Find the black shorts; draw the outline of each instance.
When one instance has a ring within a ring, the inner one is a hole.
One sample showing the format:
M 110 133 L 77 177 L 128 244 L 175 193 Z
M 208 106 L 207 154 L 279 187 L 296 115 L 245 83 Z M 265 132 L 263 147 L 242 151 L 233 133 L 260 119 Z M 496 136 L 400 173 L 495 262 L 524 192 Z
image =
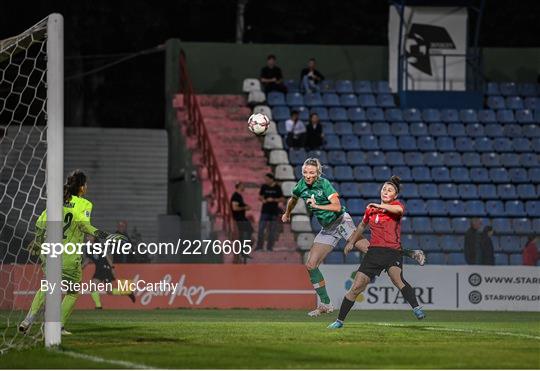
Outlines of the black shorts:
M 107 283 L 111 282 L 115 280 L 115 278 L 112 272 L 112 269 L 108 266 L 96 266 L 96 269 L 93 278 L 101 281 Z
M 364 257 L 358 270 L 360 272 L 364 273 L 371 279 L 375 276 L 379 276 L 384 269 L 387 273 L 390 267 L 394 266 L 402 268 L 403 260 L 402 250 L 380 247 L 370 247 L 367 253 Z

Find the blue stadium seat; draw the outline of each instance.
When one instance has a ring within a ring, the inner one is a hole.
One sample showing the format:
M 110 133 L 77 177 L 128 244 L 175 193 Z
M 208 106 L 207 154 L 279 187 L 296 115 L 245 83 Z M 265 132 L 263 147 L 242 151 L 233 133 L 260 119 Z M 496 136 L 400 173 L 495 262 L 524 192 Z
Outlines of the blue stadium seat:
M 520 155 L 520 162 L 522 166 L 529 167 L 531 168 L 540 166 L 539 157 L 537 154 L 531 153 L 525 153 Z
M 530 201 L 526 201 L 526 212 L 528 216 L 536 218 L 540 217 L 540 201 L 534 200 Z M 520 208 L 515 207 L 518 209 Z M 525 215 L 523 214 L 522 214 L 520 215 Z
M 517 186 L 517 193 L 519 198 L 523 200 L 533 199 L 540 198 L 540 194 L 537 194 L 534 185 L 530 184 L 520 184 L 518 185 Z
M 533 231 L 530 219 L 526 218 L 517 218 L 512 221 L 514 231 L 519 234 L 529 234 Z
M 481 161 L 483 166 L 486 167 L 500 167 L 501 165 L 500 157 L 497 153 L 493 152 L 489 152 L 491 153 L 483 153 L 481 156 Z
M 441 117 L 442 122 L 449 123 L 461 122 L 460 121 L 459 112 L 455 109 L 444 109 L 440 111 Z
M 532 110 L 536 110 L 540 109 L 540 97 L 527 97 L 525 100 L 525 108 Z
M 518 96 L 510 96 L 506 98 L 506 108 L 510 109 L 517 110 L 523 109 L 524 106 L 522 98 Z
M 379 151 L 368 151 L 367 154 L 367 163 L 372 166 L 381 165 L 386 165 L 385 161 L 385 157 L 383 153 Z
M 377 121 L 379 122 L 374 122 L 371 127 L 372 129 L 373 134 L 377 136 L 386 136 L 391 134 L 389 124 L 386 122 Z
M 486 85 L 486 90 L 485 88 L 486 95 L 500 95 L 500 92 L 498 83 L 494 82 L 488 82 Z
M 327 158 L 327 154 L 326 151 L 320 150 L 313 150 L 315 151 L 310 151 L 307 153 L 307 157 L 311 157 L 318 158 L 322 164 L 326 164 L 328 162 Z M 342 149 L 340 148 L 334 148 L 337 149 Z M 336 136 L 331 136 L 334 137 L 338 137 Z
M 540 138 L 534 138 L 529 142 L 531 142 L 531 146 L 534 152 L 539 153 L 540 153 Z
M 423 156 L 424 162 L 426 166 L 434 167 L 437 166 L 443 166 L 444 164 L 444 158 L 442 154 L 438 152 L 427 152 L 423 154 Z
M 436 216 L 442 216 L 447 215 L 447 212 L 446 205 L 445 201 L 435 199 L 431 199 L 426 201 L 426 207 L 429 215 Z
M 375 97 L 373 94 L 360 94 L 358 97 L 358 101 L 360 106 L 365 107 L 376 107 L 377 105 Z
M 465 131 L 467 136 L 472 137 L 478 137 L 485 136 L 484 129 L 484 125 L 477 123 L 471 123 L 465 125 Z
M 479 197 L 477 187 L 475 184 L 459 184 L 458 187 L 458 191 L 460 198 L 465 200 L 474 199 L 478 199 Z
M 435 217 L 433 218 L 432 219 L 432 227 L 434 232 L 439 233 L 452 233 L 452 230 L 453 231 L 451 226 L 450 219 L 445 217 Z
M 436 147 L 435 142 L 433 138 L 429 136 L 421 136 L 417 138 L 417 146 L 420 151 L 432 151 L 436 150 Z
M 408 214 L 412 216 L 413 215 L 427 215 L 427 211 L 425 203 L 422 199 L 410 199 L 412 200 L 408 200 L 406 205 L 405 206 Z
M 411 136 L 400 136 L 398 140 L 398 145 L 401 151 L 416 151 L 417 147 L 415 137 Z
M 497 138 L 493 139 L 493 147 L 497 149 L 497 152 L 512 152 L 513 150 L 512 145 L 512 141 L 508 138 L 503 137 L 501 138 Z
M 325 150 L 338 150 L 342 149 L 341 142 L 340 144 L 339 136 L 335 135 L 327 135 L 325 138 L 325 142 L 324 146 Z
M 512 110 L 506 109 L 502 110 L 498 110 L 496 116 L 498 122 L 503 123 L 514 123 L 515 121 L 514 115 Z
M 303 96 L 301 93 L 295 92 L 293 93 L 288 93 L 286 96 L 286 104 L 289 106 L 304 106 L 304 101 Z M 269 95 L 273 93 L 275 92 L 270 92 Z
M 313 107 L 310 109 L 310 113 L 314 113 L 318 115 L 320 120 L 322 121 L 326 121 L 330 120 L 327 108 L 323 107 Z
M 320 93 L 306 93 L 303 98 L 304 102 L 304 103 L 307 107 L 324 106 L 323 101 Z
M 473 140 L 467 137 L 459 137 L 455 138 L 455 146 L 457 151 L 460 152 L 473 152 L 474 150 L 474 144 Z
M 341 105 L 339 96 L 335 93 L 324 93 L 322 97 L 323 105 L 329 107 L 340 107 Z
M 465 127 L 463 124 L 459 123 L 455 123 L 451 124 L 447 125 L 448 134 L 452 137 L 459 137 L 466 136 Z
M 414 232 L 419 233 L 427 233 L 432 232 L 433 228 L 432 229 L 431 219 L 428 217 L 421 217 L 419 216 L 412 219 L 412 227 Z
M 351 165 L 365 165 L 367 162 L 367 157 L 365 152 L 361 151 L 350 151 L 348 152 L 347 153 L 347 162 Z
M 454 252 L 461 251 L 463 250 L 464 242 L 462 236 L 448 235 L 444 235 L 439 238 L 439 243 L 442 250 L 446 252 Z M 447 232 L 451 234 L 452 231 Z M 446 218 L 441 218 L 444 219 Z
M 402 246 L 407 249 L 417 249 L 420 247 L 419 244 L 418 239 L 416 235 L 408 234 L 403 234 L 401 240 Z
M 385 155 L 387 164 L 391 166 L 401 166 L 405 165 L 404 157 L 402 152 L 387 152 Z
M 408 108 L 410 109 L 405 109 L 403 112 L 403 118 L 408 122 L 420 122 L 422 121 L 422 117 L 421 113 L 418 109 L 414 108 Z
M 303 149 L 295 149 L 291 148 L 288 153 L 289 155 L 289 161 L 293 166 L 295 165 L 299 165 L 303 164 L 303 163 L 307 157 L 306 155 L 306 151 Z
M 398 136 L 408 136 L 409 134 L 409 127 L 407 123 L 403 122 L 393 122 L 390 129 L 392 134 Z
M 504 135 L 504 133 L 503 126 L 499 124 L 487 124 L 489 125 L 485 125 L 484 129 L 485 135 L 492 138 L 505 136 Z
M 490 152 L 494 150 L 493 145 L 493 141 L 490 139 L 486 137 L 481 137 L 483 138 L 477 138 L 474 142 L 474 147 L 476 151 L 481 152 Z
M 409 182 L 413 181 L 410 169 L 408 166 L 396 166 L 392 168 L 392 173 L 395 175 L 399 176 L 403 182 Z
M 504 253 L 496 253 L 494 254 L 495 258 L 495 265 L 508 265 L 508 255 Z
M 404 155 L 405 164 L 408 166 L 420 166 L 424 164 L 424 161 L 422 153 L 418 152 L 406 152 Z
M 278 121 L 277 124 L 277 129 L 279 134 L 282 135 L 286 135 L 287 133 L 285 122 L 286 121 Z
M 534 119 L 532 111 L 528 109 L 521 109 L 516 111 L 515 116 L 516 121 L 521 124 L 530 124 L 534 123 Z
M 296 180 L 298 180 L 302 178 L 302 166 L 300 165 L 298 165 L 294 167 L 294 175 Z
M 289 80 L 285 80 L 285 82 L 284 82 L 288 92 L 291 93 L 299 92 L 300 90 L 298 81 L 290 79 Z
M 446 263 L 446 256 L 444 253 L 430 252 L 431 253 L 427 254 L 427 258 L 428 264 L 439 265 L 445 265 Z
M 471 168 L 470 171 L 470 177 L 473 183 L 486 183 L 491 182 L 490 176 L 488 170 L 485 168 Z
M 371 83 L 370 81 L 362 80 L 356 80 L 353 85 L 355 94 L 370 94 L 374 91 L 372 91 Z
M 536 96 L 538 93 L 537 84 L 531 83 L 518 83 L 517 86 L 517 91 L 519 95 L 527 97 L 532 96 Z
M 409 130 L 412 136 L 427 136 L 428 134 L 428 128 L 425 123 L 421 122 L 417 122 L 409 124 Z
M 391 169 L 387 166 L 375 166 L 373 169 L 373 176 L 376 181 L 384 181 L 388 180 L 392 176 Z
M 460 252 L 456 252 L 458 253 L 449 253 L 448 256 L 448 264 L 451 265 L 465 265 L 466 263 L 464 253 Z
M 344 135 L 342 136 L 341 137 L 341 144 L 344 150 L 350 151 L 351 150 L 359 150 L 361 149 L 361 145 L 360 141 L 356 135 Z
M 346 121 L 339 121 L 334 124 L 334 132 L 339 135 L 352 135 L 353 133 L 352 125 L 350 122 Z
M 402 112 L 400 108 L 387 108 L 385 111 L 385 117 L 386 121 L 393 122 L 399 122 L 403 121 L 403 116 Z
M 464 201 L 466 215 L 471 216 L 481 216 L 485 215 L 486 211 L 485 210 L 485 205 L 483 201 L 473 200 L 467 200 L 469 201 Z
M 428 122 L 440 122 L 441 118 L 440 113 L 438 109 L 425 109 L 423 110 L 422 111 L 422 115 L 423 121 Z
M 285 100 L 285 95 L 282 93 L 273 91 L 268 93 L 266 98 L 267 100 L 267 104 L 271 106 L 283 106 L 287 105 L 286 101 Z
M 507 218 L 493 218 L 492 221 L 492 226 L 494 230 L 495 234 L 513 234 L 514 232 L 513 227 L 511 221 L 511 219 Z
M 540 218 L 535 218 L 534 220 L 533 218 L 532 225 L 532 230 L 536 231 L 540 231 Z
M 468 229 L 470 225 L 469 219 L 464 217 L 453 217 L 455 218 L 451 218 L 451 222 L 453 231 L 456 233 L 465 233 Z
M 448 167 L 459 166 L 463 166 L 462 158 L 459 152 L 449 152 L 448 153 L 444 153 L 444 165 Z
M 461 216 L 466 214 L 464 201 L 463 202 L 459 200 L 449 200 L 447 201 L 446 202 L 446 208 L 450 216 Z
M 521 125 L 513 124 L 507 124 L 503 126 L 503 130 L 504 136 L 512 138 L 515 137 L 519 137 L 523 136 L 522 128 Z M 511 139 L 505 138 L 501 138 L 509 141 Z
M 335 166 L 334 169 L 334 178 L 336 181 L 345 182 L 352 181 L 354 180 L 353 171 L 351 167 L 349 166 Z
M 364 109 L 360 107 L 351 107 L 347 109 L 347 113 L 350 121 L 363 121 L 367 120 L 366 114 Z
M 366 135 L 372 135 L 372 131 L 371 124 L 367 122 L 363 121 L 365 122 L 355 122 L 353 125 L 353 133 L 359 136 Z
M 298 106 L 296 107 L 292 107 L 291 110 L 297 110 L 299 113 L 299 119 L 305 122 L 307 122 L 309 119 L 309 111 L 306 107 L 302 106 Z
M 290 112 L 288 107 L 284 106 L 276 106 L 272 108 L 272 119 L 275 121 L 284 121 L 289 119 L 290 117 Z
M 455 184 L 451 183 L 445 183 L 443 184 L 439 184 L 438 186 L 438 190 L 441 197 L 441 198 L 446 199 L 456 199 L 459 197 L 458 194 L 458 188 Z
M 342 94 L 350 94 L 354 92 L 353 85 L 352 81 L 348 80 L 337 80 L 335 83 L 335 88 L 337 93 Z
M 450 172 L 448 168 L 446 167 L 433 167 L 431 171 L 432 178 L 437 182 L 447 182 L 451 181 Z
M 485 202 L 487 213 L 491 216 L 495 217 L 499 217 L 506 216 L 506 215 L 502 201 L 496 200 L 489 200 Z
M 510 179 L 511 183 L 525 183 L 529 182 L 529 178 L 526 169 L 522 168 L 510 168 L 508 172 Z
M 433 123 L 428 126 L 429 135 L 436 137 L 447 137 L 448 135 L 447 128 L 445 124 L 441 123 Z
M 510 178 L 507 170 L 503 168 L 491 168 L 493 169 L 489 169 L 489 173 L 490 181 L 494 183 L 506 183 L 510 182 Z
M 390 94 L 391 92 L 389 85 L 389 83 L 387 80 L 384 80 L 380 81 L 373 81 L 372 84 L 372 88 L 373 92 L 378 93 L 385 93 Z
M 509 96 L 516 95 L 517 93 L 517 88 L 516 83 L 512 82 L 502 82 L 500 83 L 499 84 L 499 89 L 501 94 L 505 96 Z
M 467 168 L 463 167 L 454 167 L 450 169 L 450 174 L 452 181 L 459 183 L 465 183 L 470 182 L 469 170 Z
M 384 135 L 379 137 L 379 145 L 381 150 L 386 151 L 397 151 L 398 149 L 396 136 Z
M 379 94 L 376 99 L 377 105 L 380 107 L 386 108 L 395 107 L 394 97 L 390 94 Z
M 506 108 L 505 99 L 501 96 L 496 95 L 498 96 L 489 96 L 487 100 L 487 106 L 491 109 L 495 110 L 496 109 L 504 109 Z
M 322 130 L 324 135 L 331 135 L 335 134 L 334 129 L 334 124 L 333 126 L 332 122 L 326 121 L 321 121 Z
M 370 198 L 379 197 L 380 195 L 380 188 L 379 184 L 375 183 L 362 183 L 360 186 L 360 196 L 364 198 Z
M 460 120 L 465 123 L 470 123 L 477 122 L 478 118 L 476 110 L 470 109 L 461 109 L 459 113 Z
M 428 182 L 432 181 L 432 179 L 429 168 L 424 166 L 416 166 L 411 169 L 411 173 L 414 181 L 419 182 Z
M 347 113 L 346 109 L 341 107 L 331 107 L 329 110 L 329 116 L 330 120 L 335 121 L 346 121 L 348 120 Z
M 338 165 L 346 165 L 348 164 L 345 152 L 343 151 L 337 150 L 333 150 L 328 152 L 328 164 L 333 166 Z
M 478 116 L 478 120 L 482 123 L 495 123 L 497 122 L 497 118 L 495 113 L 496 112 L 490 109 L 486 109 L 484 110 L 479 110 L 477 116 Z
M 360 165 L 362 166 L 355 166 L 353 170 L 355 180 L 360 181 L 373 181 L 374 177 L 370 166 Z
M 361 137 L 360 142 L 360 147 L 362 150 L 366 150 L 368 151 L 373 150 L 377 150 L 379 147 L 377 139 L 378 138 L 372 135 L 370 136 L 365 136 Z
M 354 107 L 358 106 L 358 101 L 355 94 L 345 94 L 340 96 L 340 102 L 341 106 L 348 107 Z
M 338 251 L 331 251 L 326 257 L 324 263 L 327 264 L 343 264 L 344 262 L 344 255 L 342 252 Z
M 500 249 L 507 252 L 514 252 L 521 251 L 522 247 L 520 243 L 520 239 L 518 236 L 512 235 L 502 235 L 504 236 L 499 236 L 499 239 Z
M 323 169 L 323 176 L 328 179 L 328 180 L 333 181 L 335 180 L 333 168 L 334 167 L 326 165 Z M 337 187 L 336 189 L 338 191 L 339 191 Z
M 509 254 L 509 261 L 510 265 L 523 265 L 523 255 L 519 253 Z
M 320 85 L 321 91 L 321 92 L 326 93 L 335 93 L 335 85 L 333 80 L 323 80 Z
M 415 198 L 419 198 L 420 196 L 419 197 L 418 185 L 414 183 L 407 183 L 406 185 L 402 186 L 401 195 L 403 197 L 408 199 Z
M 351 215 L 363 215 L 365 209 L 365 205 L 366 203 L 363 199 L 359 198 L 349 198 L 347 202 L 347 208 L 349 211 Z
M 353 198 L 357 198 L 362 197 L 362 195 L 360 191 L 360 184 L 359 184 L 355 182 L 342 182 L 340 186 L 340 196 L 345 197 Z M 362 187 L 364 187 L 364 184 L 362 184 Z
M 511 216 L 522 216 L 526 215 L 525 208 L 525 206 L 523 202 L 518 200 L 515 200 L 511 201 L 506 201 L 505 204 L 505 211 L 506 215 Z
M 519 152 L 528 152 L 532 151 L 531 144 L 531 142 L 526 138 L 514 138 L 512 141 L 512 146 L 514 151 Z
M 367 109 L 366 114 L 368 121 L 384 121 L 384 112 L 381 108 L 375 107 L 371 107 Z

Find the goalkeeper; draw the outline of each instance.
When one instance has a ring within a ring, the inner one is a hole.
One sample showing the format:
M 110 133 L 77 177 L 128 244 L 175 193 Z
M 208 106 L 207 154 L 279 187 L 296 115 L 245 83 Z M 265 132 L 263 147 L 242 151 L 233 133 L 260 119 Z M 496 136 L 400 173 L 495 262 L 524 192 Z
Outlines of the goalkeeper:
M 76 170 L 68 176 L 64 189 L 63 222 L 63 244 L 72 243 L 76 244 L 84 242 L 85 233 L 99 239 L 107 238 L 107 233 L 98 229 L 91 225 L 90 218 L 93 204 L 83 197 L 87 191 L 87 177 L 82 171 Z M 74 284 L 81 284 L 82 274 L 82 255 L 76 253 L 70 254 L 63 252 L 62 257 L 62 280 L 69 281 Z M 25 333 L 29 330 L 44 303 L 46 292 L 40 290 L 35 295 L 26 318 L 19 324 L 19 331 Z M 62 300 L 61 311 L 62 335 L 72 334 L 63 328 L 73 309 L 79 296 L 79 292 L 67 292 Z M 39 217 L 36 223 L 36 236 L 30 248 L 33 253 L 40 253 L 41 245 L 45 240 L 47 215 L 45 209 Z M 44 265 L 46 257 L 41 254 L 40 258 Z

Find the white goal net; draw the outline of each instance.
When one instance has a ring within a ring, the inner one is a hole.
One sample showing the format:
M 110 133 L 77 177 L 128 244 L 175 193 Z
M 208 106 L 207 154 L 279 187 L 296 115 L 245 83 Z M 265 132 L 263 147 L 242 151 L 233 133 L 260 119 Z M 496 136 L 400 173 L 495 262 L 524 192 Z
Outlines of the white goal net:
M 43 329 L 42 322 L 36 324 L 24 335 L 18 332 L 17 326 L 24 318 L 36 289 L 36 284 L 43 276 L 39 256 L 29 251 L 28 247 L 33 240 L 37 217 L 47 206 L 47 178 L 51 177 L 51 173 L 47 171 L 47 125 L 49 117 L 47 109 L 50 93 L 47 79 L 48 71 L 48 25 L 50 16 L 19 35 L 0 41 L 0 301 L 0 355 L 11 349 L 38 344 L 43 338 Z

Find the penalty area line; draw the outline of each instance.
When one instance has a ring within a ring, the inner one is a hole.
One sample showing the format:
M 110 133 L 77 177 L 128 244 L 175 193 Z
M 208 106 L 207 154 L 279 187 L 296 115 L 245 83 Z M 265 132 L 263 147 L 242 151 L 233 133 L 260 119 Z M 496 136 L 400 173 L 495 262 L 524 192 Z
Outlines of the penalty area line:
M 153 369 L 153 367 L 147 366 L 143 364 L 140 364 L 127 361 L 108 359 L 92 355 L 85 354 L 72 351 L 52 350 L 55 352 L 60 354 L 69 356 L 74 358 L 86 360 L 98 363 L 108 364 L 112 365 L 119 366 L 131 369 Z
M 418 329 L 434 331 L 449 332 L 454 332 L 475 334 L 494 335 L 519 337 L 531 339 L 540 340 L 540 336 L 525 334 L 509 332 L 493 331 L 488 331 L 477 329 L 464 329 L 444 327 L 429 327 L 419 326 Z M 401 327 L 414 328 L 406 325 L 388 323 L 371 323 L 378 326 L 393 327 Z

